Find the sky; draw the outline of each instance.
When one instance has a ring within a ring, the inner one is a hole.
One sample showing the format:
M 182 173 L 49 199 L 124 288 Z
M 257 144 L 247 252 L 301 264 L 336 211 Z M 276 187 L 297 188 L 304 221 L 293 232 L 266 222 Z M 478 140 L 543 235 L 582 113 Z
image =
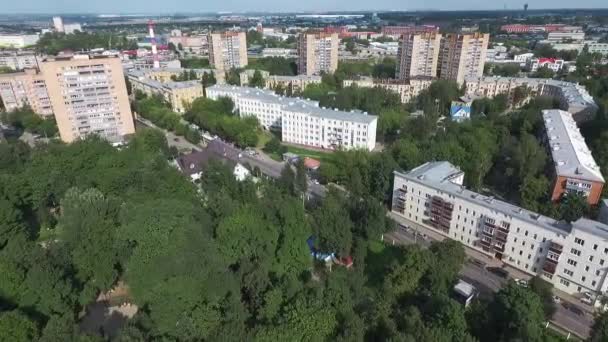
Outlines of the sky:
M 370 0 L 242 0 L 16 0 L 1 0 L 2 4 L 0 12 L 7 14 L 12 13 L 101 13 L 105 14 L 128 13 L 171 13 L 231 11 L 235 12 L 252 11 L 284 12 L 297 11 L 390 10 L 412 10 L 429 9 L 438 10 L 503 9 L 506 3 L 509 9 L 522 8 L 525 1 L 530 4 L 530 9 L 570 8 L 608 8 L 608 0 L 581 0 L 574 2 L 567 0 L 470 0 Z

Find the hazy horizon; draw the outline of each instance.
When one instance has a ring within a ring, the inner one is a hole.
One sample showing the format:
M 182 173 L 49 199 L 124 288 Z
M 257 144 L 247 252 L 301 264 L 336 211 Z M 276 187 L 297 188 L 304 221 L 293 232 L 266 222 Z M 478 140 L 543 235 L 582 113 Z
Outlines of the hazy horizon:
M 94 2 L 77 0 L 23 0 L 10 2 L 4 5 L 2 10 L 3 14 L 126 14 L 134 13 L 151 14 L 230 12 L 234 13 L 253 12 L 279 13 L 284 12 L 358 11 L 410 11 L 429 10 L 435 11 L 478 10 L 501 10 L 505 8 L 505 3 L 507 9 L 522 9 L 526 2 L 530 4 L 529 10 L 540 9 L 565 9 L 608 8 L 607 0 L 584 0 L 576 2 L 572 8 L 573 2 L 541 0 L 532 3 L 527 1 L 506 2 L 474 0 L 462 0 L 458 2 L 446 0 L 439 0 L 432 3 L 422 0 L 416 0 L 407 2 L 396 0 L 374 0 L 372 8 L 369 1 L 355 0 L 339 0 L 331 2 L 323 0 L 311 0 L 304 2 L 288 2 L 277 0 L 230 0 L 207 3 L 194 0 L 178 0 L 170 1 L 148 0 L 110 0 Z

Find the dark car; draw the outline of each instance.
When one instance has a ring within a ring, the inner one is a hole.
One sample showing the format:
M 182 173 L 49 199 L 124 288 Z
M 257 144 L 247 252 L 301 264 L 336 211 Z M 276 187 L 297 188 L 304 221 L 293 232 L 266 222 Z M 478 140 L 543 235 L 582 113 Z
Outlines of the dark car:
M 509 273 L 505 269 L 498 267 L 488 267 L 487 270 L 492 273 L 502 278 L 507 278 Z

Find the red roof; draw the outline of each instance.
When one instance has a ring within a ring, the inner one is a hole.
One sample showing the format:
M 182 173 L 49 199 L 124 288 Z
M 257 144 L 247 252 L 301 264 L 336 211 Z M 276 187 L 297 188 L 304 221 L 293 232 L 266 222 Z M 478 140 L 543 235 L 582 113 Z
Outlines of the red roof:
M 306 157 L 304 159 L 304 166 L 308 169 L 314 169 L 319 168 L 321 163 L 317 160 L 312 158 Z
M 540 58 L 539 61 L 540 64 L 551 63 L 551 64 L 555 63 L 557 59 L 555 58 Z

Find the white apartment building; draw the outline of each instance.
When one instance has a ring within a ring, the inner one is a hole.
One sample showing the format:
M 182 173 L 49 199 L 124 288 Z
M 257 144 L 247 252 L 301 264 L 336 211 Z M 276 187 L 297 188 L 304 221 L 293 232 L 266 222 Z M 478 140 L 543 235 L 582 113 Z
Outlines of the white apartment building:
M 513 60 L 516 62 L 518 62 L 525 65 L 530 59 L 534 58 L 534 53 L 522 53 L 524 54 L 520 54 L 514 55 Z
M 56 16 L 52 18 L 53 22 L 53 27 L 56 32 L 64 32 L 64 25 L 63 20 L 60 16 Z
M 564 66 L 564 60 L 560 59 L 550 58 L 533 58 L 527 61 L 527 66 L 528 70 L 532 72 L 536 72 L 540 68 L 544 67 L 548 68 L 554 72 L 560 71 Z
M 296 58 L 297 56 L 297 50 L 295 49 L 279 48 L 266 48 L 262 49 L 262 57 L 275 57 L 292 58 Z
M 352 85 L 355 85 L 359 87 L 372 88 L 377 87 L 393 91 L 399 95 L 402 103 L 408 103 L 420 94 L 424 90 L 429 88 L 433 81 L 433 78 L 427 77 L 418 77 L 405 80 L 380 80 L 369 77 L 362 77 L 357 80 L 343 80 L 343 87 L 348 87 Z
M 209 61 L 211 66 L 218 70 L 229 70 L 235 68 L 240 68 L 245 67 L 248 63 L 246 34 L 243 32 L 225 32 L 223 33 L 213 33 L 208 36 Z
M 322 80 L 322 76 L 310 76 L 304 75 L 288 76 L 272 75 L 268 72 L 263 70 L 258 70 L 264 79 L 265 83 L 264 89 L 273 89 L 277 87 L 283 87 L 286 91 L 290 90 L 291 94 L 297 94 L 302 92 L 309 84 L 319 84 Z M 245 86 L 249 85 L 249 80 L 254 74 L 256 70 L 248 69 L 239 74 L 240 84 L 241 86 Z
M 9 51 L 4 52 L 0 52 L 0 67 L 6 67 L 15 70 L 22 70 L 28 68 L 38 68 L 38 60 L 34 52 L 27 52 Z
M 232 99 L 235 105 L 235 110 L 241 117 L 254 115 L 265 129 L 281 131 L 282 141 L 297 144 L 326 149 L 365 149 L 370 151 L 375 149 L 377 117 L 356 111 L 348 112 L 319 107 L 318 102 L 307 100 L 280 96 L 270 91 L 243 87 L 215 85 L 207 89 L 207 97 L 216 100 L 221 97 L 228 97 Z
M 463 185 L 464 173 L 447 161 L 426 163 L 405 173 L 395 171 L 392 206 L 392 211 L 403 218 L 433 230 L 441 234 L 531 275 L 539 275 L 551 283 L 558 289 L 570 294 L 589 292 L 599 294 L 608 291 L 607 271 L 608 253 L 608 225 L 583 218 L 570 224 L 552 219 L 505 202 L 467 190 Z
M 557 98 L 560 102 L 560 108 L 571 113 L 574 119 L 578 122 L 588 121 L 593 118 L 598 109 L 598 107 L 593 98 L 583 86 L 575 83 L 550 79 L 533 78 L 501 77 L 484 76 L 482 77 L 466 78 L 466 86 L 465 95 L 470 96 L 493 97 L 499 94 L 505 94 L 512 95 L 514 89 L 520 86 L 527 86 L 531 91 L 532 97 L 537 96 L 549 96 Z
M 431 33 L 407 34 L 402 37 L 398 52 L 396 72 L 396 78 L 402 80 L 420 76 L 429 77 L 436 77 L 440 48 L 441 38 L 441 34 L 433 32 Z
M 589 53 L 599 53 L 607 57 L 608 53 L 608 43 L 590 42 L 589 41 L 586 45 Z
M 39 38 L 38 34 L 29 35 L 13 34 L 0 34 L 0 47 L 18 48 L 22 48 L 32 46 L 38 42 Z
M 585 39 L 585 33 L 581 30 L 574 30 L 569 32 L 559 31 L 549 32 L 547 36 L 547 42 L 552 43 L 557 43 L 565 41 L 575 41 L 573 42 L 582 41 Z

